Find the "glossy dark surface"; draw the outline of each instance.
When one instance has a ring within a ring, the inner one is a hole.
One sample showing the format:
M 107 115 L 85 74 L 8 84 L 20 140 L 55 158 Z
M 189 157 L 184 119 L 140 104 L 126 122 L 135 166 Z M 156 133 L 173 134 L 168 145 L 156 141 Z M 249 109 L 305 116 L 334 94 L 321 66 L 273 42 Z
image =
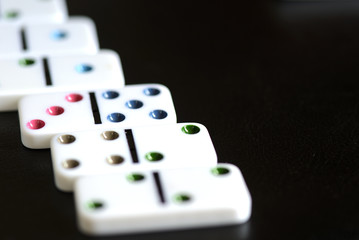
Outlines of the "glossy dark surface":
M 233 163 L 240 167 L 253 198 L 253 212 L 249 222 L 241 226 L 235 226 L 134 235 L 116 236 L 108 239 L 164 240 L 215 239 L 359 239 L 359 70 L 358 66 L 359 46 L 359 4 L 351 1 L 258 1 L 215 1 L 203 1 L 71 0 L 68 4 L 70 15 L 85 15 L 93 18 L 97 26 L 101 47 L 116 50 L 121 57 L 127 84 L 148 83 L 162 83 L 171 90 L 179 122 L 193 121 L 204 124 L 209 130 L 220 161 Z M 30 150 L 21 145 L 17 112 L 0 113 L 0 147 L 1 165 L 0 169 L 1 239 L 90 239 L 77 231 L 73 194 L 60 192 L 55 188 L 49 150 Z

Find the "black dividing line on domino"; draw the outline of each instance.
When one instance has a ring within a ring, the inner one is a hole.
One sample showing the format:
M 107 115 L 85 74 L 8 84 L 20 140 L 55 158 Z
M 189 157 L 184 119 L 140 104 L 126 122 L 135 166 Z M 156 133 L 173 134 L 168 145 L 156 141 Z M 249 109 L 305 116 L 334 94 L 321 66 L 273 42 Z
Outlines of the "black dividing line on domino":
M 161 182 L 160 176 L 158 172 L 153 172 L 153 176 L 155 183 L 156 189 L 161 203 L 164 204 L 166 203 L 166 200 L 165 200 L 163 188 Z
M 47 58 L 43 58 L 42 61 L 44 70 L 46 85 L 48 86 L 52 86 L 52 80 L 49 68 L 48 60 Z
M 24 28 L 21 28 L 20 33 L 21 38 L 22 50 L 26 51 L 28 48 L 27 44 L 26 33 Z
M 135 164 L 139 163 L 137 152 L 136 146 L 134 140 L 133 133 L 131 129 L 125 129 L 125 131 L 126 137 L 130 152 L 132 158 L 132 162 Z
M 94 121 L 95 124 L 102 124 L 102 123 L 99 110 L 96 97 L 94 92 L 91 92 L 89 93 L 91 105 Z

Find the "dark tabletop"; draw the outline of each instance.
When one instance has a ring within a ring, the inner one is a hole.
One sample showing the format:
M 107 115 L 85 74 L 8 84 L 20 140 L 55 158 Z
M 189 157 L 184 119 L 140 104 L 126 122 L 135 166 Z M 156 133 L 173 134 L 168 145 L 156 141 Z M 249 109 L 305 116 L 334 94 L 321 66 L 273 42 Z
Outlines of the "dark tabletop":
M 69 15 L 85 15 L 91 17 L 96 23 L 101 48 L 113 49 L 121 55 L 126 84 L 149 83 L 162 83 L 171 90 L 179 122 L 193 121 L 204 124 L 209 130 L 220 161 L 233 163 L 241 169 L 253 199 L 252 217 L 245 225 L 134 235 L 116 236 L 109 239 L 172 239 L 251 239 L 359 239 L 359 60 L 359 3 L 348 1 L 212 1 L 108 0 L 104 1 L 86 0 L 68 0 Z M 0 116 L 0 239 L 89 239 L 77 231 L 73 194 L 60 192 L 55 188 L 49 150 L 30 150 L 21 145 L 17 112 L 2 112 Z

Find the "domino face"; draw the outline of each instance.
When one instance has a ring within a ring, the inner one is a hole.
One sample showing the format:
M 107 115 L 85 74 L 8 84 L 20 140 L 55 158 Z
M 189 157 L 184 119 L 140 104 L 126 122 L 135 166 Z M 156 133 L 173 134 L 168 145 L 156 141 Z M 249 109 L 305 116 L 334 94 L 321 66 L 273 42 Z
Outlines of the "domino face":
M 0 23 L 0 51 L 1 57 L 6 57 L 17 56 L 20 54 L 30 54 L 36 56 L 57 55 L 80 54 L 94 54 L 98 52 L 99 47 L 95 25 L 92 20 L 86 17 L 72 17 L 63 23 L 49 23 L 47 22 L 35 24 L 29 23 L 23 26 L 4 23 Z
M 197 123 L 178 123 L 176 124 L 170 124 L 151 126 L 143 126 L 130 129 L 102 129 L 59 134 L 51 139 L 51 152 L 56 186 L 63 191 L 73 191 L 73 185 L 75 180 L 80 177 L 99 174 L 104 174 L 117 173 L 131 170 L 135 171 L 152 169 L 150 170 L 174 168 L 214 166 L 217 164 L 217 156 L 207 128 L 201 124 Z
M 27 55 L 23 55 L 20 57 L 0 58 L 0 77 L 0 111 L 17 110 L 17 105 L 20 98 L 27 95 L 63 91 L 67 91 L 88 90 L 100 88 L 121 88 L 125 84 L 121 62 L 117 53 L 110 50 L 100 50 L 97 54 L 91 55 L 72 55 L 48 57 L 34 57 Z
M 220 164 L 215 167 L 192 168 L 182 169 L 169 169 L 157 171 L 136 171 L 113 175 L 99 175 L 80 178 L 75 185 L 75 198 L 78 224 L 81 231 L 90 235 L 106 235 L 145 232 L 177 229 L 226 225 L 243 223 L 249 219 L 251 212 L 251 198 L 241 173 L 236 166 L 228 164 Z
M 65 0 L 8 0 L 0 0 L 0 18 L 1 22 L 20 24 L 31 22 L 33 23 L 40 22 L 64 22 L 68 16 L 66 4 Z
M 51 139 L 54 135 L 66 132 L 96 129 L 107 127 L 112 128 L 114 127 L 127 128 L 144 125 L 155 125 L 176 123 L 176 115 L 171 95 L 168 88 L 159 84 L 141 84 L 137 85 L 128 85 L 121 89 L 109 90 L 98 90 L 91 92 L 86 91 L 68 92 L 62 92 L 49 94 L 31 95 L 23 97 L 19 102 L 18 108 L 21 134 L 21 139 L 24 145 L 29 148 L 49 148 Z

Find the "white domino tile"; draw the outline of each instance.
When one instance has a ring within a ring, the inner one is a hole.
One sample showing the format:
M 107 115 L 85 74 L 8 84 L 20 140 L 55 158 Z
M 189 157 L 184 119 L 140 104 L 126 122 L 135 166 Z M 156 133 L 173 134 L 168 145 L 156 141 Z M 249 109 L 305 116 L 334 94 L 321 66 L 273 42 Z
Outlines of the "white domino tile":
M 16 25 L 0 22 L 0 58 L 12 56 L 19 56 L 19 54 L 30 54 L 34 56 L 38 56 L 78 54 L 95 54 L 99 49 L 96 27 L 93 21 L 87 17 L 74 16 L 69 18 L 66 22 L 60 23 L 40 22 L 42 23 L 27 23 L 23 25 Z
M 0 111 L 17 110 L 18 100 L 24 96 L 34 94 L 49 93 L 61 91 L 67 91 L 88 90 L 100 88 L 120 88 L 124 86 L 125 82 L 121 63 L 119 55 L 115 52 L 110 50 L 100 50 L 97 54 L 89 55 L 85 54 L 77 55 L 56 56 L 44 58 L 38 57 L 33 57 L 29 55 L 24 55 L 20 57 L 0 58 L 0 77 Z
M 56 187 L 63 191 L 73 191 L 73 185 L 75 180 L 80 177 L 99 174 L 104 174 L 119 173 L 132 170 L 164 169 L 175 168 L 216 166 L 217 162 L 217 156 L 207 128 L 203 125 L 198 123 L 177 123 L 160 125 L 135 127 L 131 129 L 123 129 L 119 128 L 109 129 L 102 129 L 86 131 L 81 131 L 59 134 L 52 138 L 51 145 L 51 151 Z
M 176 114 L 170 91 L 166 86 L 159 84 L 140 84 L 136 85 L 126 85 L 125 87 L 118 89 L 87 91 L 71 91 L 47 94 L 31 95 L 23 97 L 19 102 L 18 108 L 21 134 L 21 138 L 24 145 L 29 148 L 49 148 L 51 138 L 55 135 L 65 132 L 95 129 L 106 127 L 110 128 L 114 127 L 127 128 L 144 125 L 159 125 L 172 123 L 176 123 Z
M 89 235 L 102 235 L 125 234 L 200 227 L 221 226 L 245 223 L 251 215 L 251 198 L 241 172 L 236 166 L 229 164 L 220 164 L 216 167 L 210 167 L 179 169 L 170 169 L 155 171 L 130 171 L 124 174 L 101 175 L 79 178 L 75 185 L 75 198 L 78 224 L 81 231 Z
M 13 24 L 36 23 L 47 22 L 60 23 L 66 21 L 68 17 L 68 13 L 66 4 L 66 0 L 0 0 L 0 22 L 4 22 Z

